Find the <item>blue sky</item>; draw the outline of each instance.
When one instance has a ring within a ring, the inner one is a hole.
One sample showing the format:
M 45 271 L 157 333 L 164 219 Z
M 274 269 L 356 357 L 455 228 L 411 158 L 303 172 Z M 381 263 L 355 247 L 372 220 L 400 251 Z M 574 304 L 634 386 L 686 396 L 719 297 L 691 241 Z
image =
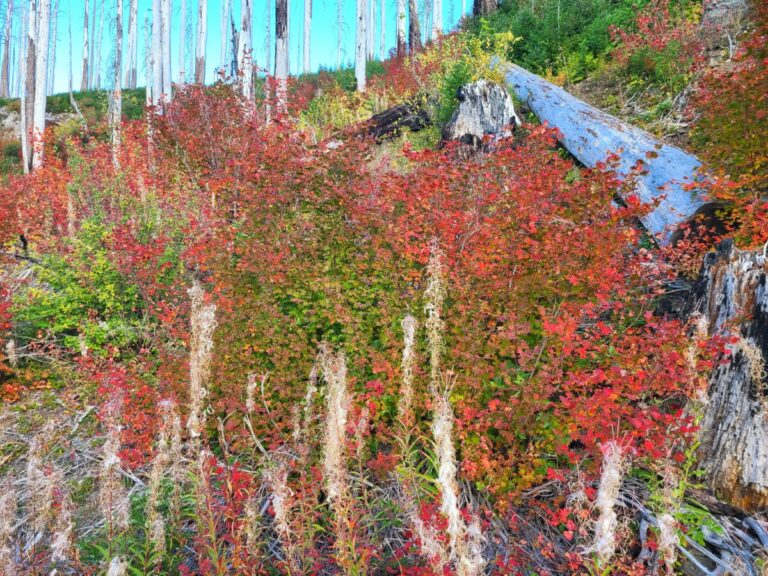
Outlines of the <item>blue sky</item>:
M 79 89 L 81 75 L 83 36 L 83 16 L 84 0 L 59 0 L 59 18 L 57 28 L 57 51 L 53 91 L 60 92 L 68 90 L 69 64 L 70 55 L 69 24 L 71 18 L 73 43 L 72 50 L 74 88 Z M 314 71 L 319 67 L 335 67 L 337 60 L 337 0 L 313 0 L 313 10 L 311 63 Z M 222 0 L 208 0 L 207 82 L 213 82 L 216 68 L 221 64 L 221 48 L 220 19 Z M 302 50 L 303 0 L 290 0 L 290 61 L 292 74 L 300 71 Z M 106 8 L 102 46 L 102 85 L 112 76 L 107 71 L 113 59 L 114 30 L 113 15 L 119 0 L 104 0 Z M 268 0 L 253 0 L 254 58 L 259 67 L 265 65 L 266 8 Z M 356 0 L 341 0 L 343 17 L 342 62 L 351 62 L 354 55 L 354 29 Z M 178 77 L 181 0 L 172 0 L 172 62 L 174 82 Z M 150 17 L 151 0 L 139 0 L 139 85 L 144 85 L 144 19 Z M 186 0 L 188 33 L 187 70 L 191 71 L 196 22 L 197 0 Z M 443 0 L 444 29 L 448 30 L 454 27 L 460 19 L 463 0 Z M 386 4 L 386 51 L 395 46 L 395 0 L 384 0 Z M 376 54 L 378 58 L 380 32 L 378 15 L 381 0 L 373 0 L 376 5 Z M 235 21 L 239 26 L 240 0 L 232 0 Z M 124 32 L 127 38 L 128 16 L 128 0 L 124 0 Z M 14 16 L 14 36 L 18 37 L 20 13 Z M 270 24 L 274 35 L 274 14 L 270 14 Z M 467 10 L 471 10 L 472 0 L 466 0 Z M 90 18 L 93 23 L 93 0 L 91 4 Z M 270 0 L 273 12 L 275 0 Z M 27 4 L 16 0 L 15 4 Z

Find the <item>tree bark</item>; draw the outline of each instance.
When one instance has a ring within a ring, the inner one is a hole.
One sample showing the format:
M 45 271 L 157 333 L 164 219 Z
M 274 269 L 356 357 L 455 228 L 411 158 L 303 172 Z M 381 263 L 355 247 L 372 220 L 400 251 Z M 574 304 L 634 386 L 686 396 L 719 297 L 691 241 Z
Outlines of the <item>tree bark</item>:
M 303 34 L 303 70 L 304 74 L 308 74 L 311 70 L 311 33 L 312 11 L 312 0 L 304 0 L 304 11 Z
M 59 11 L 59 0 L 55 0 L 51 13 L 52 24 L 51 25 L 51 32 L 49 44 L 50 45 L 49 54 L 49 61 L 48 68 L 49 72 L 47 82 L 47 90 L 51 95 L 53 92 L 55 79 L 56 65 L 57 30 L 57 26 Z
M 162 23 L 161 40 L 161 52 L 162 74 L 163 85 L 162 90 L 162 98 L 165 105 L 172 100 L 172 81 L 171 58 L 171 0 L 161 0 L 161 19 Z
M 32 151 L 32 142 L 30 137 L 33 133 L 33 121 L 35 77 L 37 30 L 37 8 L 35 0 L 29 0 L 26 15 L 26 38 L 24 42 L 26 48 L 22 55 L 21 86 L 20 103 L 22 155 L 24 172 L 28 173 L 31 167 Z
M 83 62 L 81 88 L 81 92 L 88 90 L 90 81 L 89 42 L 89 6 L 90 0 L 85 0 L 84 5 L 83 53 Z
M 474 5 L 473 11 L 474 15 L 479 16 L 485 16 L 491 14 L 497 10 L 498 6 L 497 0 L 475 0 Z
M 409 0 L 409 37 L 408 37 L 410 53 L 414 53 L 421 48 L 421 37 L 418 8 L 416 0 Z
M 337 64 L 336 69 L 340 71 L 342 64 L 342 51 L 343 29 L 343 23 L 342 0 L 336 0 L 337 14 Z
M 95 36 L 93 61 L 94 69 L 92 77 L 94 83 L 93 87 L 97 89 L 101 88 L 102 51 L 101 52 L 105 13 L 105 9 L 104 0 L 100 0 L 99 4 L 100 10 L 98 31 Z
M 276 100 L 278 111 L 282 113 L 286 113 L 287 101 L 287 82 L 289 67 L 288 9 L 289 10 L 288 0 L 276 0 L 275 7 L 275 23 L 276 27 L 275 58 Z
M 199 84 L 205 84 L 206 53 L 207 31 L 207 0 L 198 0 L 197 36 L 195 55 L 195 82 Z
M 125 80 L 125 86 L 130 89 L 136 89 L 137 77 L 138 25 L 138 0 L 129 0 L 128 36 L 127 51 L 127 62 Z
M 181 0 L 180 15 L 180 30 L 179 37 L 180 35 L 179 48 L 179 63 L 178 82 L 181 86 L 186 83 L 186 38 L 187 16 L 187 11 L 186 0 Z
M 354 136 L 372 137 L 378 143 L 397 137 L 402 133 L 403 129 L 407 129 L 413 132 L 417 132 L 431 125 L 432 121 L 423 102 L 415 101 L 401 104 L 380 112 L 364 122 L 354 127 L 351 132 Z
M 220 70 L 225 73 L 229 68 L 230 61 L 228 58 L 229 45 L 228 40 L 230 36 L 229 32 L 230 28 L 231 0 L 223 0 L 220 25 Z
M 503 69 L 508 87 L 527 103 L 540 120 L 559 130 L 561 143 L 582 163 L 591 168 L 605 161 L 609 154 L 622 151 L 614 171 L 623 178 L 634 174 L 638 161 L 644 165 L 644 173 L 636 176 L 631 194 L 646 203 L 658 203 L 651 211 L 640 219 L 647 230 L 662 244 L 670 244 L 674 232 L 680 224 L 690 220 L 710 206 L 699 193 L 687 189 L 685 184 L 696 184 L 701 163 L 696 157 L 678 148 L 663 143 L 650 134 L 589 105 L 549 82 L 515 65 L 506 65 Z
M 432 40 L 435 40 L 442 34 L 443 30 L 442 21 L 443 23 L 442 6 L 442 0 L 433 0 L 432 5 L 432 25 L 431 36 Z
M 37 34 L 36 60 L 34 72 L 35 84 L 34 89 L 32 170 L 42 167 L 44 159 L 44 146 L 45 120 L 47 97 L 47 85 L 50 30 L 50 12 L 51 7 L 50 0 L 40 0 L 38 29 Z
M 407 51 L 406 26 L 406 4 L 405 0 L 397 0 L 396 7 L 396 53 L 398 58 L 403 57 Z
M 121 130 L 122 102 L 122 92 L 121 88 L 122 74 L 122 55 L 123 33 L 123 8 L 122 4 L 123 0 L 117 0 L 116 4 L 115 19 L 115 59 L 114 82 L 110 106 L 111 143 L 112 147 L 112 159 L 115 170 L 119 170 L 120 164 Z
M 380 60 L 384 61 L 386 57 L 386 0 L 380 0 L 380 33 L 379 56 Z
M 163 21 L 162 14 L 162 6 L 163 0 L 152 0 L 152 17 L 151 36 L 152 40 L 150 57 L 151 63 L 152 85 L 152 105 L 157 108 L 158 113 L 163 100 L 163 87 L 162 42 Z
M 242 0 L 242 22 L 239 42 L 238 45 L 238 70 L 240 75 L 241 91 L 244 99 L 248 102 L 253 102 L 253 77 L 252 46 L 252 32 L 251 27 L 252 17 L 251 0 Z
M 367 47 L 366 48 L 367 32 L 366 28 L 367 22 L 367 17 L 366 0 L 357 0 L 357 10 L 356 17 L 357 21 L 356 32 L 355 72 L 358 92 L 365 92 L 366 88 L 366 69 Z
M 5 98 L 9 98 L 11 93 L 10 74 L 10 61 L 11 43 L 13 16 L 13 0 L 8 0 L 7 5 L 6 18 L 4 31 L 3 54 L 2 64 L 0 66 L 0 97 Z
M 698 315 L 699 330 L 710 336 L 719 335 L 730 339 L 730 361 L 718 364 L 710 378 L 708 394 L 703 403 L 704 412 L 700 433 L 700 460 L 709 484 L 719 497 L 748 511 L 755 511 L 768 506 L 768 377 L 765 372 L 768 355 L 768 263 L 764 251 L 748 252 L 737 250 L 732 241 L 726 240 L 705 257 L 700 276 L 694 287 L 689 307 L 695 323 Z

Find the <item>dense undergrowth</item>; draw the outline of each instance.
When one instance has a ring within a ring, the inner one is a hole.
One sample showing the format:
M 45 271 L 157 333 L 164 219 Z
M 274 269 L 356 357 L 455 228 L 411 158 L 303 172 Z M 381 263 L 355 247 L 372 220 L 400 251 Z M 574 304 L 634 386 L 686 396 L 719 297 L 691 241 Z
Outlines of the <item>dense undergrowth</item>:
M 117 168 L 103 127 L 93 126 L 52 143 L 46 166 L 26 177 L 9 176 L 0 208 L 0 240 L 5 247 L 0 312 L 5 354 L 0 380 L 5 401 L 21 401 L 2 462 L 5 487 L 0 502 L 0 562 L 7 573 L 121 574 L 420 574 L 645 573 L 629 553 L 637 538 L 611 516 L 617 476 L 629 471 L 651 486 L 650 507 L 669 521 L 650 535 L 668 565 L 671 539 L 682 524 L 694 537 L 710 519 L 705 511 L 679 508 L 682 493 L 695 480 L 695 410 L 686 409 L 687 400 L 702 394 L 708 369 L 724 343 L 688 338 L 682 321 L 654 314 L 667 282 L 693 269 L 715 235 L 686 239 L 668 254 L 656 250 L 636 224 L 647 205 L 612 203 L 621 186 L 607 164 L 591 171 L 579 167 L 556 146 L 555 133 L 530 123 L 485 154 L 468 154 L 450 145 L 435 151 L 436 130 L 380 146 L 355 136 L 349 125 L 393 104 L 421 97 L 442 120 L 451 113 L 457 86 L 479 77 L 493 77 L 492 55 L 538 58 L 537 40 L 520 38 L 514 23 L 530 17 L 512 4 L 497 17 L 444 40 L 411 59 L 387 61 L 361 96 L 326 74 L 293 83 L 290 112 L 267 123 L 264 102 L 251 109 L 229 85 L 180 87 L 165 115 L 125 123 Z M 696 139 L 718 173 L 711 191 L 729 205 L 729 230 L 745 248 L 759 246 L 767 239 L 764 169 L 755 141 L 743 138 L 737 122 L 718 122 L 733 109 L 766 127 L 752 96 L 765 85 L 763 28 L 758 29 L 725 79 L 717 72 L 701 78 Z M 569 69 L 561 53 L 605 58 L 608 25 L 626 23 L 628 4 L 563 4 L 559 29 L 569 37 L 535 66 Z M 665 57 L 669 44 L 641 43 L 642 19 L 635 19 L 621 36 L 629 67 L 638 51 Z M 537 500 L 529 489 L 543 484 L 559 487 L 551 497 Z M 558 25 L 546 10 L 542 30 Z M 739 156 L 723 153 L 738 143 Z

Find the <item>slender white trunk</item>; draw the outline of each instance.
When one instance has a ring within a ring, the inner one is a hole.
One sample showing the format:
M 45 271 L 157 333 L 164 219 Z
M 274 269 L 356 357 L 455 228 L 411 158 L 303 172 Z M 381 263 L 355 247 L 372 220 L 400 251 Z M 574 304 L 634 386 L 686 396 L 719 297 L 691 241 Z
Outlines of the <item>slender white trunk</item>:
M 271 41 L 272 35 L 271 27 L 272 9 L 271 0 L 267 0 L 266 5 L 265 28 L 265 67 L 267 76 L 273 75 L 272 66 L 272 45 Z
M 51 28 L 49 56 L 49 60 L 47 86 L 48 92 L 52 94 L 54 87 L 56 64 L 57 30 L 57 26 L 59 10 L 59 0 L 55 0 L 51 14 L 52 23 Z
M 128 36 L 127 51 L 127 67 L 125 78 L 125 86 L 130 89 L 136 88 L 137 80 L 138 25 L 138 0 L 129 0 Z
M 381 61 L 385 60 L 386 54 L 386 0 L 380 0 L 380 48 L 379 52 Z
M 231 0 L 223 0 L 220 25 L 220 63 L 221 69 L 226 75 L 231 59 L 228 58 L 229 48 L 230 30 Z
M 180 17 L 180 30 L 179 37 L 180 35 L 179 56 L 179 68 L 178 81 L 180 85 L 186 84 L 186 33 L 187 21 L 186 17 L 187 13 L 186 0 L 181 0 Z
M 463 18 L 466 14 L 466 0 L 462 0 L 461 17 Z
M 310 72 L 311 68 L 310 55 L 311 57 L 311 32 L 312 10 L 312 0 L 304 0 L 304 26 L 303 33 L 304 31 L 303 39 L 304 43 L 303 48 L 303 72 L 306 74 Z
M 100 0 L 100 11 L 98 32 L 97 32 L 94 58 L 95 72 L 95 88 L 100 88 L 102 84 L 101 83 L 102 53 L 101 49 L 105 16 L 105 11 L 104 0 Z
M 276 99 L 278 111 L 285 113 L 287 105 L 287 82 L 289 67 L 289 32 L 288 28 L 289 8 L 288 0 L 276 0 L 276 48 L 275 67 L 276 89 Z
M 161 6 L 162 22 L 161 49 L 161 56 L 163 83 L 163 101 L 166 103 L 171 101 L 172 97 L 172 82 L 171 59 L 171 10 L 172 4 L 171 0 L 162 0 Z
M 145 40 L 144 44 L 145 48 L 144 58 L 145 62 L 146 78 L 145 105 L 148 107 L 152 106 L 155 100 L 153 81 L 152 54 L 152 44 L 151 37 L 152 27 L 148 14 L 145 18 Z M 151 115 L 147 114 L 148 124 L 151 124 L 149 120 Z
M 343 29 L 343 23 L 342 0 L 337 0 L 337 70 L 340 70 L 342 65 L 342 51 Z
M 122 110 L 122 92 L 121 88 L 122 72 L 123 16 L 123 0 L 117 0 L 116 4 L 115 21 L 115 58 L 114 83 L 110 106 L 111 141 L 112 147 L 112 159 L 115 170 L 118 170 L 120 166 L 121 124 Z
M 398 57 L 402 57 L 406 52 L 407 41 L 406 38 L 406 4 L 405 0 L 397 0 L 396 7 L 396 50 Z
M 0 97 L 7 98 L 11 95 L 10 69 L 11 59 L 11 42 L 13 18 L 13 0 L 7 0 L 7 7 L 3 41 L 3 59 L 0 68 Z
M 83 65 L 82 72 L 81 91 L 86 91 L 89 87 L 90 78 L 89 73 L 90 69 L 89 54 L 89 0 L 85 0 L 84 5 L 84 23 L 83 36 L 84 40 L 83 47 Z
M 374 32 L 375 16 L 375 0 L 366 0 L 366 13 L 367 17 L 366 26 L 366 55 L 367 59 L 372 60 L 374 57 L 374 40 L 375 36 Z
M 252 18 L 251 0 L 242 0 L 242 22 L 240 36 L 240 40 L 238 46 L 238 72 L 241 76 L 241 80 L 242 94 L 246 101 L 253 101 L 253 74 L 252 51 L 252 32 L 251 28 Z
M 206 49 L 207 37 L 207 0 L 198 0 L 197 36 L 195 55 L 195 82 L 199 84 L 205 84 Z
M 443 30 L 442 0 L 433 0 L 432 5 L 432 31 L 431 35 L 432 41 L 436 39 L 442 34 Z
M 20 132 L 22 148 L 23 168 L 25 173 L 29 172 L 31 153 L 31 148 L 29 139 L 30 129 L 30 110 L 31 102 L 30 97 L 34 87 L 32 78 L 35 69 L 30 70 L 30 59 L 34 63 L 34 59 L 28 57 L 30 51 L 34 50 L 36 29 L 35 22 L 36 9 L 35 0 L 29 0 L 26 10 L 22 9 L 22 26 L 23 36 L 22 45 L 24 49 L 20 51 L 21 60 L 20 65 Z
M 47 86 L 50 22 L 50 0 L 40 0 L 36 55 L 33 119 L 33 147 L 32 168 L 37 169 L 43 165 L 44 153 L 44 143 L 45 119 L 47 95 Z
M 366 5 L 366 0 L 357 0 L 357 12 L 356 16 L 357 20 L 356 35 L 355 70 L 355 76 L 357 83 L 357 91 L 361 92 L 365 92 L 366 86 L 366 58 L 367 54 L 366 45 L 367 34 L 366 27 L 367 22 Z
M 152 19 L 151 36 L 152 40 L 150 57 L 151 61 L 152 87 L 152 105 L 156 107 L 160 106 L 163 100 L 163 80 L 162 57 L 162 4 L 163 0 L 152 0 Z

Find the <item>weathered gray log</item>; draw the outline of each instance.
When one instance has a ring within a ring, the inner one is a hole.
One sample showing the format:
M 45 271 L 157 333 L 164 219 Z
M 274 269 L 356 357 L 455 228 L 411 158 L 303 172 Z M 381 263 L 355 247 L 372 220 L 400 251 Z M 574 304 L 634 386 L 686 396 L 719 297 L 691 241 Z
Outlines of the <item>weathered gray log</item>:
M 643 203 L 658 201 L 658 205 L 641 220 L 646 229 L 663 244 L 668 243 L 674 230 L 682 223 L 691 219 L 706 203 L 701 194 L 683 189 L 686 184 L 695 183 L 701 163 L 697 158 L 676 147 L 665 144 L 650 134 L 589 105 L 556 86 L 516 65 L 504 64 L 503 68 L 508 85 L 522 101 L 526 102 L 540 120 L 559 130 L 561 143 L 584 165 L 591 167 L 606 159 L 609 153 L 619 153 L 618 175 L 628 176 L 639 160 L 645 164 L 645 173 L 638 178 L 635 192 Z
M 689 309 L 695 320 L 698 314 L 699 330 L 705 330 L 709 336 L 720 335 L 732 337 L 730 361 L 717 365 L 711 376 L 700 434 L 700 458 L 710 486 L 719 497 L 748 511 L 753 511 L 768 507 L 768 377 L 764 368 L 768 351 L 768 266 L 764 252 L 747 252 L 736 249 L 732 241 L 726 240 L 705 258 L 700 276 L 693 288 Z
M 457 96 L 459 104 L 451 119 L 444 128 L 442 136 L 443 140 L 458 140 L 476 147 L 487 136 L 499 137 L 511 134 L 511 125 L 519 125 L 520 121 L 515 112 L 513 101 L 507 92 L 505 88 L 495 83 L 484 80 L 480 80 L 461 87 L 458 91 Z

